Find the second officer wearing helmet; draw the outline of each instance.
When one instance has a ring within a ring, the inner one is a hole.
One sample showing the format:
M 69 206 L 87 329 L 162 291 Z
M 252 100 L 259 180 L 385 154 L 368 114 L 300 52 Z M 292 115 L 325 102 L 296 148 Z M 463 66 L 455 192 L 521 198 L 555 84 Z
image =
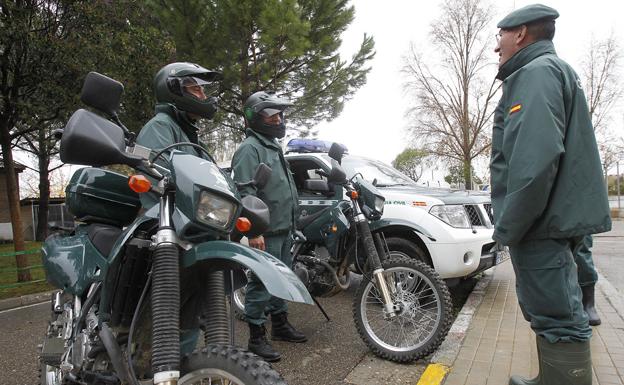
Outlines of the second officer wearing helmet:
M 235 152 L 232 162 L 233 177 L 236 182 L 244 182 L 252 179 L 258 165 L 265 162 L 272 170 L 271 177 L 265 186 L 259 190 L 251 185 L 241 190 L 241 195 L 255 195 L 266 203 L 269 208 L 271 218 L 269 231 L 257 238 L 249 239 L 249 246 L 266 251 L 290 267 L 292 263 L 292 257 L 290 253 L 291 237 L 298 200 L 297 193 L 293 178 L 283 154 L 281 146 L 276 140 L 285 137 L 284 110 L 292 105 L 289 101 L 279 98 L 272 94 L 261 91 L 251 95 L 244 104 L 244 112 L 247 136 Z M 287 305 L 284 300 L 271 296 L 256 277 L 251 278 L 247 286 L 245 301 L 245 317 L 250 329 L 249 350 L 269 361 L 276 361 L 280 359 L 280 353 L 274 350 L 266 338 L 264 325 L 269 313 L 272 323 L 271 338 L 292 342 L 304 342 L 308 339 L 304 335 L 292 327 L 287 318 Z

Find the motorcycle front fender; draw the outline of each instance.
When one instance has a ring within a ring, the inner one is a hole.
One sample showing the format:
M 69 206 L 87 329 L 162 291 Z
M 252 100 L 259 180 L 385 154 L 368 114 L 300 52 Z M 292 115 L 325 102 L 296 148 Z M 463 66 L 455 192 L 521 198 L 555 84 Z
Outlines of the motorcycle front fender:
M 272 295 L 293 302 L 313 304 L 313 300 L 302 282 L 289 267 L 268 253 L 229 241 L 211 241 L 196 245 L 182 254 L 182 268 L 188 268 L 199 262 L 209 260 L 218 260 L 228 262 L 235 262 L 245 268 L 249 269 L 260 279 L 267 290 Z

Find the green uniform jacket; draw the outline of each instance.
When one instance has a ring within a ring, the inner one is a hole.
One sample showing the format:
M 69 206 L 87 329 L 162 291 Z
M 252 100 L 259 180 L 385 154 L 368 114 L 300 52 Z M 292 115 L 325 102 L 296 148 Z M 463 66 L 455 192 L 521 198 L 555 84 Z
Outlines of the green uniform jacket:
M 156 114 L 151 120 L 147 122 L 141 130 L 136 140 L 137 144 L 147 147 L 153 150 L 159 150 L 171 144 L 182 142 L 190 142 L 197 143 L 196 137 L 191 140 L 181 126 L 186 122 L 180 122 L 181 119 L 178 118 L 174 107 L 168 104 L 158 104 L 156 107 Z M 198 151 L 191 147 L 182 147 L 175 147 L 178 150 L 200 156 Z M 189 126 L 186 131 L 195 130 Z
M 188 125 L 187 129 L 190 133 L 195 129 L 185 122 L 180 122 L 174 106 L 167 104 L 158 104 L 156 107 L 156 115 L 144 125 L 137 138 L 136 143 L 152 150 L 152 156 L 157 151 L 175 143 L 184 142 L 190 142 L 197 143 L 197 139 L 191 140 L 182 128 L 182 124 Z M 158 202 L 158 198 L 154 195 L 150 193 L 145 193 L 140 195 L 142 204 L 145 209 L 148 209 Z M 189 146 L 181 146 L 174 149 L 200 156 L 198 151 L 194 148 Z M 166 167 L 166 155 L 162 155 L 156 163 Z M 155 183 L 153 178 L 151 182 Z
M 514 245 L 523 240 L 564 238 L 608 231 L 611 227 L 608 201 L 601 170 L 601 164 L 587 103 L 578 77 L 572 68 L 557 56 L 552 41 L 541 40 L 520 50 L 500 68 L 497 78 L 503 81 L 503 94 L 495 111 L 494 120 L 491 163 L 492 201 L 495 219 L 494 239 L 505 245 Z
M 237 182 L 246 182 L 252 179 L 259 164 L 264 163 L 272 169 L 271 177 L 264 188 L 260 189 L 250 186 L 240 190 L 241 196 L 255 195 L 268 205 L 270 213 L 270 230 L 264 235 L 269 235 L 286 232 L 292 229 L 295 219 L 298 203 L 298 197 L 295 184 L 287 162 L 279 145 L 275 140 L 260 134 L 250 129 L 246 130 L 247 137 L 236 150 L 232 160 L 233 179 Z

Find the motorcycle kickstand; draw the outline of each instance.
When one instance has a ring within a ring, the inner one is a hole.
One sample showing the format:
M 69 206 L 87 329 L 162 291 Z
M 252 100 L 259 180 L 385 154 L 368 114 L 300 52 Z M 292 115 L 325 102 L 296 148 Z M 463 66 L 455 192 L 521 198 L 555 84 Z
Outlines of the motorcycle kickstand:
M 326 319 L 327 321 L 331 321 L 330 317 L 329 317 L 324 309 L 314 296 L 311 296 L 314 302 L 319 309 L 322 313 Z

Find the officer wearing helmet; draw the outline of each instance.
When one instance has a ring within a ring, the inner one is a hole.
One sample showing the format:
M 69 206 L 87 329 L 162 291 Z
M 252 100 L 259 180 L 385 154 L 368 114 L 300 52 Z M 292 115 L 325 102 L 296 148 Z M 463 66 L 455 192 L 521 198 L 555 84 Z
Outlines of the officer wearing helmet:
M 211 119 L 217 110 L 216 95 L 219 88 L 219 81 L 222 77 L 219 72 L 212 71 L 193 63 L 179 62 L 169 64 L 159 70 L 155 77 L 153 86 L 157 101 L 155 109 L 156 115 L 140 130 L 136 143 L 154 150 L 158 150 L 175 143 L 188 142 L 199 144 L 198 137 L 198 128 L 196 124 L 199 119 Z M 156 198 L 148 194 L 141 194 L 142 203 L 144 208 L 149 208 L 156 203 Z M 176 149 L 197 155 L 204 156 L 198 150 L 190 146 L 186 147 L 181 146 Z
M 266 251 L 283 262 L 288 266 L 292 265 L 291 246 L 291 232 L 293 228 L 298 199 L 297 193 L 293 178 L 283 154 L 282 149 L 277 140 L 285 136 L 284 110 L 293 105 L 288 101 L 266 92 L 262 91 L 252 94 L 246 101 L 243 109 L 247 129 L 246 138 L 237 149 L 232 160 L 233 179 L 237 182 L 245 182 L 252 179 L 257 166 L 261 163 L 267 164 L 272 170 L 271 178 L 261 190 L 253 186 L 246 187 L 240 191 L 243 196 L 251 194 L 256 196 L 265 202 L 269 208 L 271 218 L 269 231 L 258 237 L 249 240 L 249 246 Z M 287 317 L 287 305 L 285 301 L 269 294 L 257 277 L 252 276 L 247 285 L 245 301 L 245 317 L 250 329 L 249 350 L 269 361 L 276 361 L 281 358 L 280 353 L 274 350 L 266 338 L 264 325 L 269 313 L 272 325 L 271 331 L 272 339 L 293 342 L 306 342 L 306 337 L 289 323 Z

